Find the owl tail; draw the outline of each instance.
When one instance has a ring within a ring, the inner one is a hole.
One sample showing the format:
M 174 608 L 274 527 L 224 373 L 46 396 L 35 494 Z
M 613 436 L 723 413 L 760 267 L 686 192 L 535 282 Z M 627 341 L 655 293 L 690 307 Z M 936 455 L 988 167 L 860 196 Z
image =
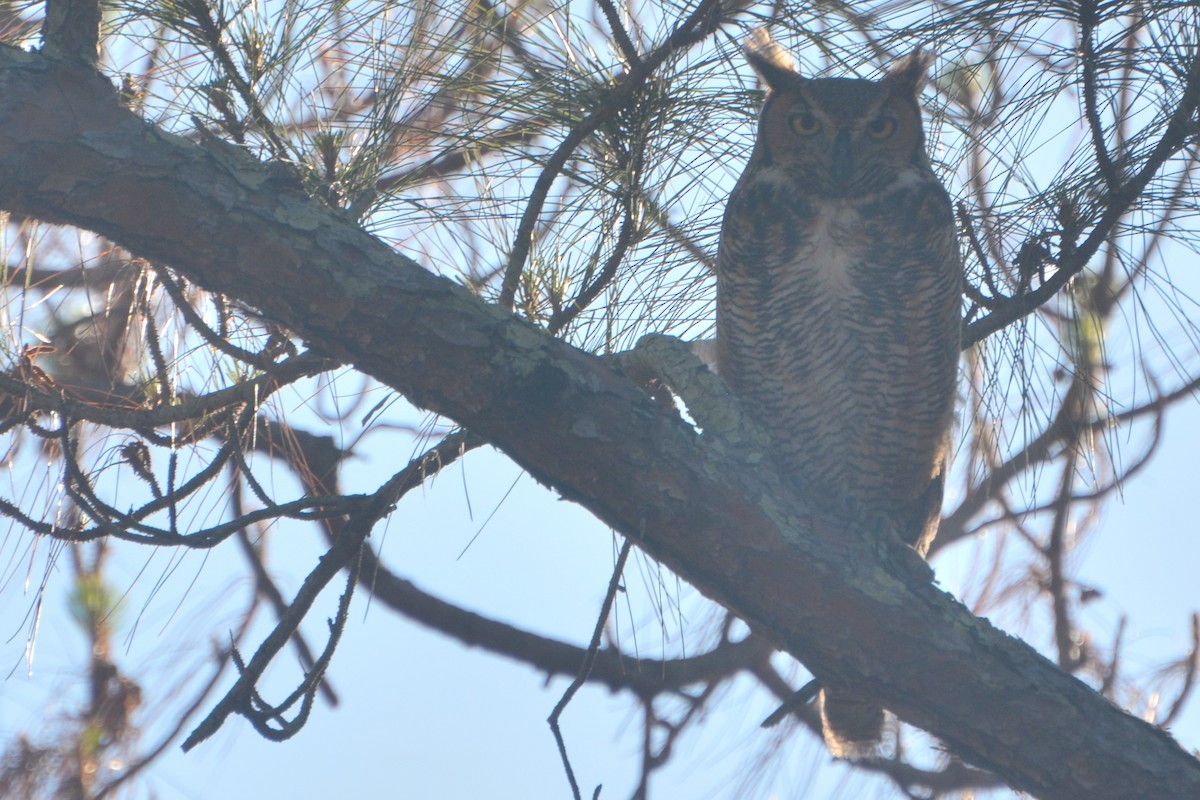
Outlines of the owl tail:
M 883 709 L 876 704 L 836 690 L 821 690 L 820 701 L 824 739 L 831 754 L 836 758 L 856 759 L 881 755 L 881 744 L 885 717 Z

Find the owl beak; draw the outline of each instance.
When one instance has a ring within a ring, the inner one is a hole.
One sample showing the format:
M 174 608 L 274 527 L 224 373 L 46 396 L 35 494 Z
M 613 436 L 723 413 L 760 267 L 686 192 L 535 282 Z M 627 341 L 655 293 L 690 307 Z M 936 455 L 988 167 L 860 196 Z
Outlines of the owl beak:
M 849 132 L 843 128 L 837 134 L 833 144 L 833 155 L 831 171 L 835 186 L 843 189 L 848 187 L 853 171 L 853 159 Z

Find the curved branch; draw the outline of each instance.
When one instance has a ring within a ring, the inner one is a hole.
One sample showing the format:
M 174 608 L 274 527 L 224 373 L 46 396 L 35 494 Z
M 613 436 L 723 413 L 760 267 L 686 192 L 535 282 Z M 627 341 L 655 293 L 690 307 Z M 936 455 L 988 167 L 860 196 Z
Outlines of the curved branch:
M 52 392 L 44 383 L 22 380 L 10 372 L 0 372 L 0 397 L 7 396 L 20 399 L 25 409 L 61 413 L 73 420 L 85 421 L 114 428 L 123 428 L 142 431 L 166 425 L 191 422 L 233 405 L 252 403 L 258 405 L 281 387 L 297 380 L 336 368 L 337 363 L 314 353 L 304 353 L 276 364 L 271 371 L 206 394 L 178 397 L 175 403 L 162 402 L 150 408 L 130 407 L 141 403 L 129 397 L 113 396 L 111 405 L 75 399 L 69 394 L 71 387 L 64 387 L 64 392 Z M 129 394 L 141 389 L 129 386 Z
M 1094 38 L 1099 22 L 1099 0 L 1085 0 L 1079 4 L 1079 47 L 1082 76 L 1084 111 L 1097 163 L 1107 188 L 1112 191 L 1119 187 L 1119 176 L 1104 139 L 1104 128 L 1099 114 L 1098 103 L 1097 73 L 1098 67 Z
M 607 95 L 602 103 L 575 126 L 550 156 L 535 183 L 517 229 L 505 269 L 500 295 L 500 303 L 506 307 L 511 305 L 532 243 L 534 230 L 552 185 L 576 149 L 607 120 L 619 112 L 664 61 L 675 52 L 701 40 L 715 29 L 720 0 L 702 0 L 695 10 L 677 26 L 666 42 L 635 63 Z
M 1110 191 L 1104 202 L 1104 211 L 1086 239 L 1058 264 L 1058 270 L 1032 291 L 1011 297 L 988 314 L 964 327 L 963 348 L 981 340 L 1029 314 L 1046 303 L 1089 263 L 1165 164 L 1195 139 L 1198 130 L 1195 118 L 1200 104 L 1200 51 L 1190 61 L 1178 106 L 1171 112 L 1160 138 L 1146 158 L 1140 169 Z
M 424 591 L 410 581 L 399 577 L 380 565 L 376 554 L 367 552 L 364 563 L 364 582 L 369 586 L 375 599 L 412 620 L 461 642 L 528 665 L 548 676 L 575 677 L 588 652 L 585 648 L 540 635 L 467 610 Z M 588 679 L 614 691 L 627 690 L 645 699 L 700 683 L 717 681 L 752 667 L 772 654 L 775 648 L 765 639 L 753 635 L 737 642 L 724 642 L 712 650 L 700 655 L 675 659 L 650 659 L 643 656 L 634 659 L 612 646 L 599 649 Z

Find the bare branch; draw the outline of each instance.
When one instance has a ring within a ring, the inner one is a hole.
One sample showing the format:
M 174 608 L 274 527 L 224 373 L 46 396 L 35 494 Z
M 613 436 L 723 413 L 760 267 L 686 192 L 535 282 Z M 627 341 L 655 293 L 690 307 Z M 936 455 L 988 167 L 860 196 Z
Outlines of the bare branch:
M 520 274 L 524 267 L 533 239 L 533 233 L 551 187 L 572 154 L 602 123 L 617 113 L 636 93 L 660 65 L 676 52 L 703 39 L 716 29 L 719 4 L 718 0 L 701 0 L 695 10 L 681 22 L 664 43 L 649 53 L 620 78 L 601 103 L 573 128 L 547 160 L 533 188 L 517 229 L 504 272 L 499 301 L 502 306 L 510 308 L 516 293 Z
M 93 65 L 98 61 L 99 52 L 101 12 L 99 0 L 48 0 L 42 34 L 46 53 L 55 57 Z
M 1194 140 L 1197 134 L 1196 112 L 1200 105 L 1200 53 L 1193 53 L 1188 65 L 1178 105 L 1166 120 L 1161 136 L 1139 168 L 1106 197 L 1102 212 L 1086 239 L 1069 253 L 1069 258 L 1059 258 L 1057 271 L 1036 289 L 1010 298 L 990 313 L 967 326 L 964 335 L 964 347 L 981 340 L 1041 307 L 1076 275 L 1083 270 L 1120 223 L 1164 165 Z
M 573 771 L 558 721 L 566 707 L 577 692 L 586 682 L 593 667 L 600 647 L 600 640 L 624 573 L 625 564 L 632 549 L 632 544 L 627 538 L 622 544 L 604 600 L 584 659 L 575 677 L 553 709 L 548 721 L 556 742 L 565 773 L 576 800 L 580 800 L 580 790 Z

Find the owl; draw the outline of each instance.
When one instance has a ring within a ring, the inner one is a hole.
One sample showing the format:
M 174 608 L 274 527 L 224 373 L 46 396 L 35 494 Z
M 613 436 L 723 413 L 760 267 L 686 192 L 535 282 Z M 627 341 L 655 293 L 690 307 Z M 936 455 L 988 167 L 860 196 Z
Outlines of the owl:
M 955 397 L 960 336 L 962 267 L 951 200 L 929 165 L 918 99 L 929 62 L 919 51 L 894 65 L 881 80 L 805 78 L 795 70 L 791 57 L 761 29 L 749 38 L 745 54 L 768 89 L 752 154 L 726 205 L 717 262 L 716 368 L 769 439 L 775 462 L 808 501 L 849 511 L 861 522 L 884 519 L 923 557 L 935 535 L 940 513 Z M 826 742 L 834 756 L 855 757 L 878 752 L 884 716 L 880 707 L 829 687 L 821 699 Z

